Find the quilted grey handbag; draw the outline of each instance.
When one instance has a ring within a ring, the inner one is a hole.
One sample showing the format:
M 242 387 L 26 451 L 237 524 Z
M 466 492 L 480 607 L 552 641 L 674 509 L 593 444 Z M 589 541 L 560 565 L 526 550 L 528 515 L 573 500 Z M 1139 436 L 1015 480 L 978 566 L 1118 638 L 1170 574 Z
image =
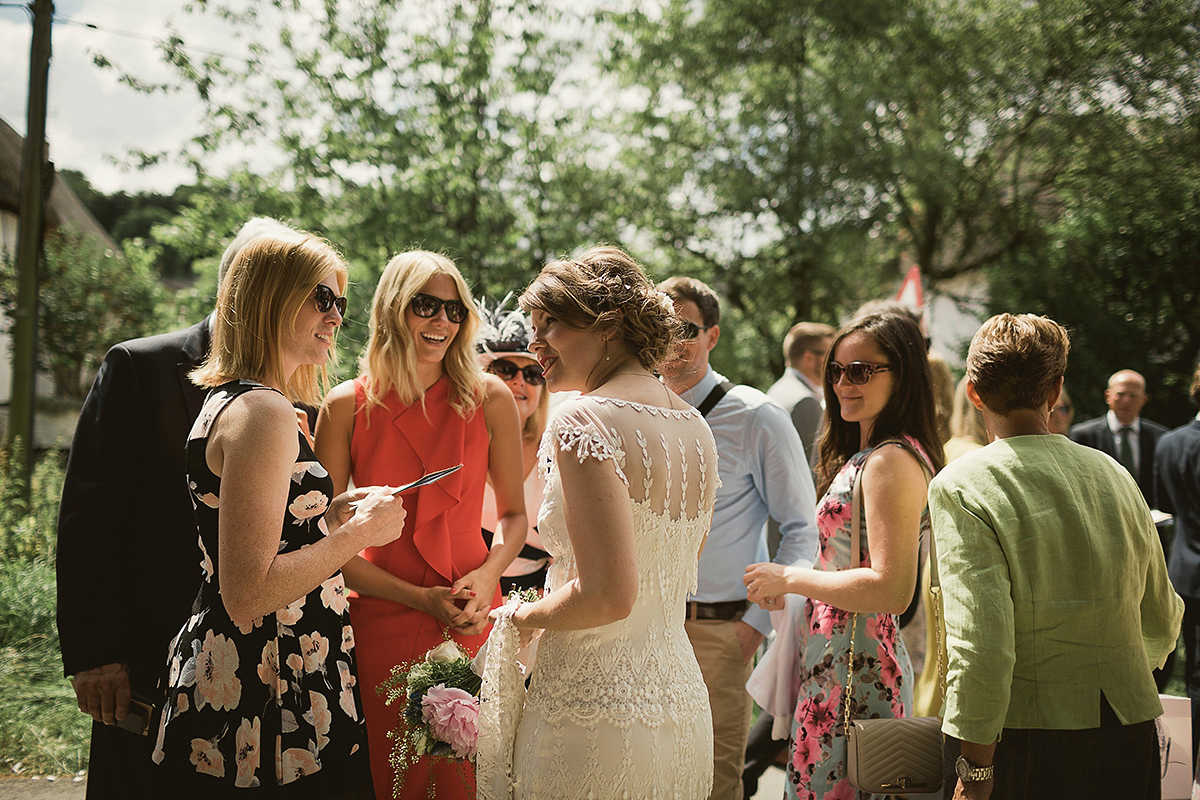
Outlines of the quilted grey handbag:
M 848 780 L 861 791 L 886 794 L 905 793 L 931 793 L 940 791 L 943 783 L 943 741 L 939 719 L 935 717 L 854 720 L 850 724 L 847 740 L 848 763 Z
M 852 785 L 864 792 L 884 794 L 934 793 L 941 790 L 943 781 L 943 738 L 938 717 L 891 718 L 850 720 L 853 653 L 847 674 L 843 721 L 844 730 L 847 740 L 847 777 Z M 860 470 L 856 478 L 852 494 L 851 559 L 856 560 L 860 551 Z M 940 589 L 936 569 L 936 549 L 931 535 L 930 540 L 931 590 L 936 600 Z M 856 612 L 851 620 L 850 640 L 852 648 L 857 617 Z M 936 610 L 940 603 L 935 603 L 935 633 L 941 632 Z

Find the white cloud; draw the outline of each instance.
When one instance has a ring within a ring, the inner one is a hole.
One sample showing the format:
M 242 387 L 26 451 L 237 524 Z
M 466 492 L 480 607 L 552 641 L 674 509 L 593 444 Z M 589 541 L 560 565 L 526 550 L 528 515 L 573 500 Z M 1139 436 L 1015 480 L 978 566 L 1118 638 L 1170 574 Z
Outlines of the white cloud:
M 171 163 L 136 172 L 113 163 L 124 158 L 130 148 L 148 151 L 177 150 L 197 128 L 201 110 L 199 100 L 185 95 L 143 94 L 119 82 L 116 71 L 97 68 L 92 59 L 97 52 L 148 82 L 168 76 L 154 41 L 166 35 L 168 18 L 178 17 L 184 0 L 60 0 L 56 5 L 46 127 L 51 158 L 58 167 L 81 170 L 96 188 L 105 192 L 151 190 L 167 193 L 193 177 L 188 169 Z M 22 8 L 0 7 L 0 116 L 22 135 L 26 130 L 30 39 L 33 32 L 30 17 Z M 206 40 L 205 21 L 187 17 L 188 36 L 198 42 Z M 229 40 L 216 37 L 214 49 L 219 49 Z

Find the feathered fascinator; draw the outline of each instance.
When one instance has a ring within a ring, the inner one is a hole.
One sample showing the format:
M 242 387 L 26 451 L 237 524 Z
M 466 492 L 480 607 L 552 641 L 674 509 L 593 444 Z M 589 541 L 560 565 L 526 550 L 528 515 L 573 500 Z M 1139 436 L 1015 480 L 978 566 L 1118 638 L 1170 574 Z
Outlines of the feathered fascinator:
M 493 358 L 505 356 L 522 356 L 536 360 L 535 356 L 529 351 L 529 344 L 533 335 L 529 319 L 518 308 L 508 309 L 514 295 L 510 292 L 499 302 L 489 307 L 487 300 L 481 298 L 478 304 L 481 318 L 481 325 L 477 350 L 480 354 Z

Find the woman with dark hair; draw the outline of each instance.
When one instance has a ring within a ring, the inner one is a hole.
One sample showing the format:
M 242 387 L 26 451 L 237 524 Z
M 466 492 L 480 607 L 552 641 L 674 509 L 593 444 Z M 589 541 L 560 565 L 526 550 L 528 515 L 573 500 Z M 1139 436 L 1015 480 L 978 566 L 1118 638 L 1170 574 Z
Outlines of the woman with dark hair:
M 498 609 L 485 674 L 478 762 L 480 798 L 513 797 L 524 800 L 584 797 L 702 799 L 709 795 L 713 777 L 712 720 L 705 684 L 684 627 L 683 604 L 697 580 L 698 554 L 710 526 L 717 481 L 715 442 L 701 415 L 656 379 L 652 370 L 668 356 L 679 333 L 672 302 L 652 286 L 637 262 L 616 247 L 596 247 L 573 259 L 549 263 L 521 297 L 522 307 L 532 312 L 534 335 L 529 348 L 538 358 L 551 391 L 581 391 L 555 409 L 542 444 L 547 488 L 538 519 L 542 540 L 554 558 L 543 599 Z M 520 632 L 528 634 L 543 628 L 526 700 L 519 674 L 497 684 L 494 675 Z
M 835 791 L 848 798 L 854 791 L 846 779 L 846 743 L 842 730 L 846 693 L 850 691 L 850 718 L 904 717 L 912 707 L 912 668 L 895 619 L 909 604 L 915 588 L 920 537 L 928 526 L 925 504 L 926 482 L 943 464 L 924 335 L 911 315 L 885 311 L 859 316 L 839 331 L 828 353 L 825 372 L 826 426 L 819 445 L 818 478 L 823 497 L 818 506 L 820 547 L 817 566 L 810 568 L 764 563 L 747 566 L 744 580 L 751 600 L 768 609 L 781 608 L 780 596 L 790 592 L 808 597 L 805 612 L 808 634 L 799 671 L 799 699 L 793 721 L 787 792 L 789 798 L 823 798 Z M 858 486 L 861 510 L 860 552 L 850 553 L 853 499 Z
M 1060 396 L 1070 342 L 1065 329 L 1045 316 L 1000 314 L 986 321 L 972 339 L 967 358 L 967 393 L 984 418 L 992 443 L 953 462 L 932 482 L 929 494 L 944 604 L 948 664 L 943 732 L 962 741 L 954 798 L 1115 798 L 1139 800 L 1161 796 L 1160 760 L 1154 718 L 1163 713 L 1151 669 L 1164 663 L 1177 638 L 1183 605 L 1172 590 L 1152 516 L 1133 477 L 1110 456 L 1051 433 L 1047 421 Z

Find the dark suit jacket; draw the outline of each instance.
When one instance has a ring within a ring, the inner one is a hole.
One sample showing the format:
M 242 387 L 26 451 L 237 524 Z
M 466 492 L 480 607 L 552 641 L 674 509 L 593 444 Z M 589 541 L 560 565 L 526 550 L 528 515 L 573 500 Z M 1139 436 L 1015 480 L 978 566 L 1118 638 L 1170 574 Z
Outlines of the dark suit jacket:
M 1155 460 L 1156 474 L 1156 502 L 1158 508 L 1175 516 L 1175 536 L 1168 566 L 1172 584 L 1181 596 L 1200 599 L 1200 421 L 1193 420 L 1186 425 L 1164 434 L 1158 441 Z
M 1138 473 L 1134 477 L 1144 497 L 1150 505 L 1154 503 L 1154 456 L 1156 445 L 1161 435 L 1168 430 L 1163 426 L 1144 417 L 1140 418 L 1138 466 Z M 1069 430 L 1069 438 L 1076 442 L 1103 451 L 1119 461 L 1115 439 L 1108 427 L 1106 415 L 1074 426 Z
M 185 468 L 186 437 L 207 393 L 189 381 L 186 374 L 203 359 L 209 344 L 208 326 L 203 322 L 184 330 L 118 344 L 109 351 L 83 406 L 70 452 L 58 519 L 58 626 L 66 675 L 110 663 L 128 662 L 133 690 L 157 698 L 156 685 L 166 666 L 168 645 L 187 617 L 200 583 L 200 556 Z
M 810 466 L 816 463 L 817 442 L 824 413 L 820 399 L 807 384 L 789 368 L 766 392 L 769 398 L 788 411 L 794 426 L 799 434 Z

